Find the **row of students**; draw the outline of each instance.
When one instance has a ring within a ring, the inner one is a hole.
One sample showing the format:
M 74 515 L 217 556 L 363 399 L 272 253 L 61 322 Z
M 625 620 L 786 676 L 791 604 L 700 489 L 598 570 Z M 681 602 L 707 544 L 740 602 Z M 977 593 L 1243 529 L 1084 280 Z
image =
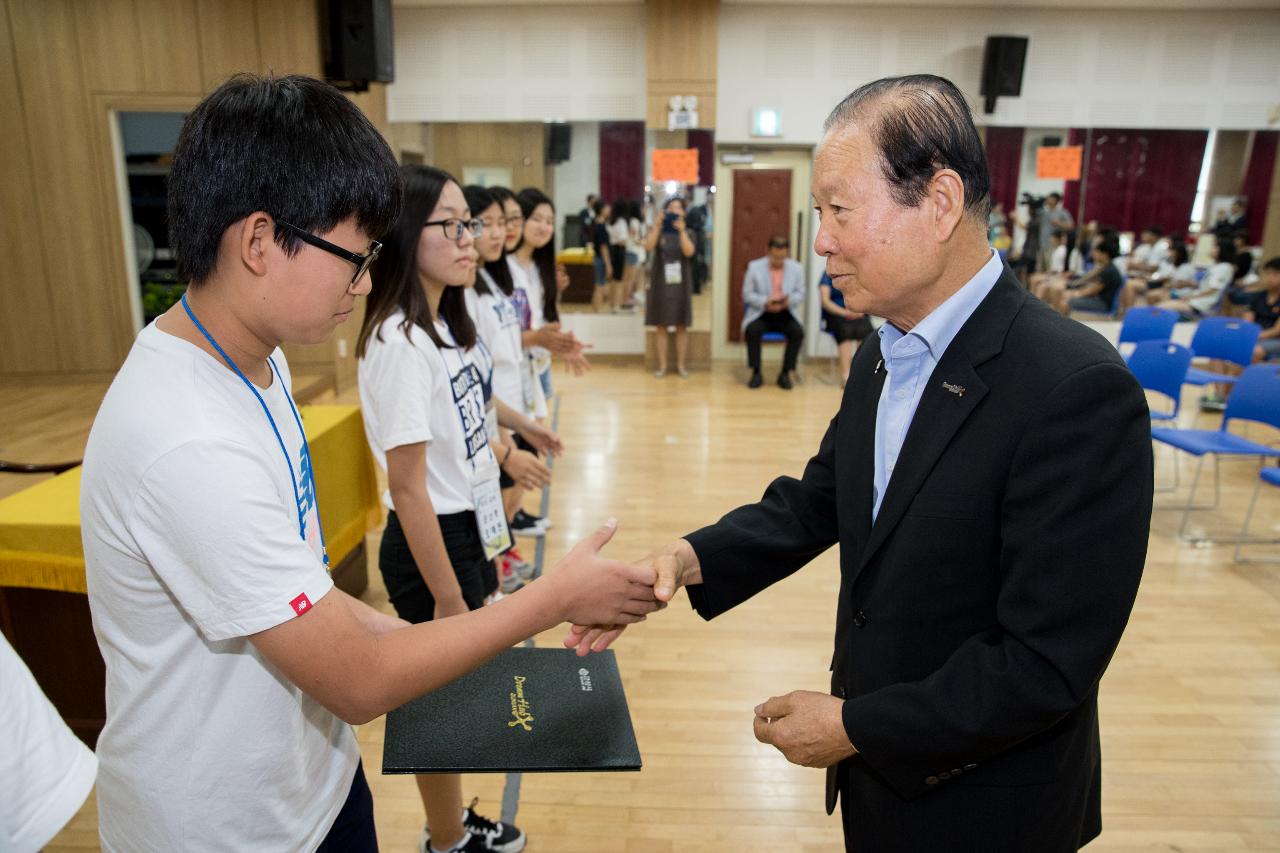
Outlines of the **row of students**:
M 85 450 L 81 510 L 88 597 L 106 669 L 106 723 L 98 743 L 98 821 L 103 850 L 376 851 L 372 801 L 352 727 L 448 683 L 524 639 L 561 622 L 622 625 L 656 610 L 653 572 L 599 557 L 615 526 L 604 524 L 542 578 L 491 606 L 474 609 L 484 540 L 461 517 L 475 513 L 482 469 L 495 461 L 483 424 L 483 356 L 477 353 L 461 293 L 475 266 L 471 216 L 456 182 L 428 174 L 401 174 L 383 138 L 343 94 L 314 78 L 241 76 L 221 85 L 188 115 L 177 145 L 168 186 L 171 238 L 188 290 L 180 303 L 142 330 L 104 399 Z M 379 559 L 408 577 L 390 593 L 406 620 L 379 611 L 333 587 L 305 430 L 289 392 L 290 374 L 279 344 L 324 342 L 370 290 L 369 269 L 379 254 L 377 290 L 360 340 L 370 438 L 387 466 L 401 544 Z M 515 842 L 518 832 L 463 811 L 454 783 L 440 782 L 431 822 L 433 847 L 484 851 Z

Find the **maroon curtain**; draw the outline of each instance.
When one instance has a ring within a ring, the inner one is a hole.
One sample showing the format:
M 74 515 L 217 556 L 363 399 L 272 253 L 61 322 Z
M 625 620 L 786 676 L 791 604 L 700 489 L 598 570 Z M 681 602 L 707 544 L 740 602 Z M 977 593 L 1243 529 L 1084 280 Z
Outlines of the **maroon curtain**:
M 1080 206 L 1082 181 L 1065 181 L 1062 204 L 1065 209 L 1071 213 L 1076 220 L 1078 226 L 1087 221 Z M 1087 139 L 1087 131 L 1082 128 L 1070 128 L 1067 142 L 1068 146 L 1085 146 Z M 1089 151 L 1085 150 L 1082 160 L 1082 177 L 1087 176 Z
M 610 204 L 615 198 L 641 199 L 643 195 L 645 168 L 645 130 L 643 121 L 627 122 L 603 122 L 600 127 L 599 146 L 599 178 L 600 196 Z
M 1249 245 L 1261 245 L 1263 238 L 1263 230 L 1266 218 L 1276 159 L 1280 131 L 1256 131 L 1240 194 L 1246 197 Z
M 715 164 L 714 153 L 714 131 L 695 129 L 687 132 L 687 145 L 698 150 L 699 168 L 698 186 L 711 186 L 714 182 L 714 168 Z
M 1189 223 L 1208 135 L 1205 130 L 1093 129 L 1089 149 L 1085 154 L 1087 181 L 1082 219 L 1119 230 L 1136 232 L 1149 225 L 1159 226 L 1164 232 L 1184 233 Z
M 1000 127 L 988 126 L 986 130 L 986 152 L 989 170 L 991 188 L 990 193 L 992 203 L 1002 205 L 1007 214 L 1013 210 L 1016 204 L 1025 128 L 1019 127 Z

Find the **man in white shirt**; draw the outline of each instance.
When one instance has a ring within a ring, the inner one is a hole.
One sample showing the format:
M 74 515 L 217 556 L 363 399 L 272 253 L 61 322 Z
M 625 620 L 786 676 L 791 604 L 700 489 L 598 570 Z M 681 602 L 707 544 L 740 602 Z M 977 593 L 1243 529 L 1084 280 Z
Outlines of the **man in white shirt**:
M 614 530 L 609 524 L 567 557 L 559 571 L 492 608 L 412 628 L 335 589 L 329 575 L 308 445 L 279 344 L 324 342 L 370 288 L 367 272 L 400 208 L 398 167 L 384 140 L 353 104 L 334 88 L 313 78 L 236 76 L 206 98 L 185 120 L 168 182 L 171 241 L 189 290 L 180 302 L 142 331 L 103 401 L 86 448 L 81 505 L 88 594 L 107 676 L 107 719 L 99 743 L 99 830 L 104 851 L 376 851 L 372 807 L 351 725 L 366 722 L 469 671 L 500 651 L 580 610 L 603 611 L 601 621 L 637 621 L 657 605 L 636 584 L 651 577 L 594 556 Z

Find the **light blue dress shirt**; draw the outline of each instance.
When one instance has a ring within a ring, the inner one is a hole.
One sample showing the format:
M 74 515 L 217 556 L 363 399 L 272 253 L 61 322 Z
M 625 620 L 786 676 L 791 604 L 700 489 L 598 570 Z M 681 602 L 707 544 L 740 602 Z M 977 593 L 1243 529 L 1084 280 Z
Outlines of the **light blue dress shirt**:
M 875 433 L 872 524 L 874 524 L 919 402 L 937 364 L 960 329 L 995 285 L 1003 270 L 1003 262 L 994 250 L 990 259 L 970 280 L 906 334 L 886 321 L 878 330 L 881 340 L 882 368 L 888 372 L 878 403 Z

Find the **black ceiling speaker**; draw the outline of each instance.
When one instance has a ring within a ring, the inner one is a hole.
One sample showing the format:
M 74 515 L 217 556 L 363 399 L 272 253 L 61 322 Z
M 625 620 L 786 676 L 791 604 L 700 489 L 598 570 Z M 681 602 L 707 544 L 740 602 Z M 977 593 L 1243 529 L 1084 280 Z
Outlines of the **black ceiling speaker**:
M 570 125 L 565 123 L 550 123 L 547 150 L 547 160 L 552 163 L 561 163 L 570 160 L 572 130 Z
M 1013 36 L 988 36 L 985 44 L 980 92 L 984 99 L 984 111 L 989 114 L 994 112 L 997 96 L 1015 96 L 1020 95 L 1029 38 Z
M 326 0 L 327 21 L 323 31 L 326 35 L 325 54 L 325 75 L 338 88 L 365 92 L 371 82 L 389 83 L 394 81 L 394 68 L 391 0 Z

